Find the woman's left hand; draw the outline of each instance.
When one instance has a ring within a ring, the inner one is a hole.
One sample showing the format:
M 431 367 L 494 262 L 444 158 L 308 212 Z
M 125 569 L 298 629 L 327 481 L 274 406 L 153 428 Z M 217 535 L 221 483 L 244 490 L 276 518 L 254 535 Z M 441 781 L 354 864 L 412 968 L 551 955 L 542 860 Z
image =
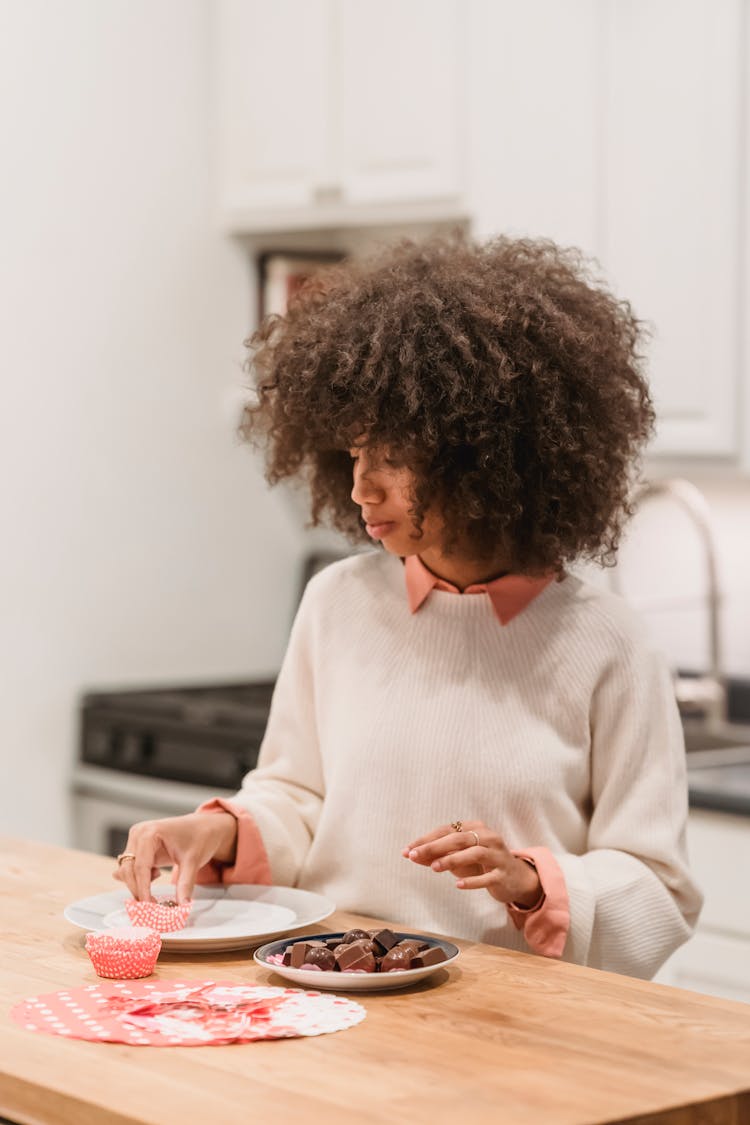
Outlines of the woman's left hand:
M 461 830 L 457 831 L 453 825 L 440 827 L 415 840 L 404 849 L 403 855 L 418 864 L 431 867 L 436 872 L 451 871 L 457 878 L 456 886 L 460 889 L 486 889 L 492 897 L 499 901 L 529 908 L 537 904 L 542 894 L 542 887 L 536 871 L 531 865 L 516 856 L 508 849 L 501 836 L 480 821 L 469 821 L 461 823 Z

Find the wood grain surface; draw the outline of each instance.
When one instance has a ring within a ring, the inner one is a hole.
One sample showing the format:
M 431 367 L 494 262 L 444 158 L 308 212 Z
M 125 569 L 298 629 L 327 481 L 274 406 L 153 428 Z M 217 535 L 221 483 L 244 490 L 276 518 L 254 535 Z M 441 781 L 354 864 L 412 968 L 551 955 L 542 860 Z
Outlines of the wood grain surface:
M 42 992 L 80 986 L 97 980 L 84 948 L 84 932 L 66 922 L 61 911 L 74 900 L 113 889 L 111 859 L 26 841 L 0 838 L 0 928 L 3 934 L 0 973 L 0 1116 L 25 1125 L 182 1125 L 209 1121 L 218 1125 L 397 1122 L 412 1125 L 590 1125 L 607 1122 L 652 1125 L 750 1125 L 750 1006 L 484 945 L 458 941 L 462 953 L 454 965 L 417 986 L 393 992 L 351 994 L 367 1009 L 367 1019 L 352 1029 L 324 1036 L 218 1047 L 156 1048 L 93 1043 L 31 1033 L 13 1022 L 8 1014 L 16 1002 Z M 215 954 L 161 954 L 154 979 L 205 978 L 284 984 L 280 978 L 254 964 L 250 951 Z M 383 922 L 409 930 L 409 919 L 374 919 L 338 912 L 314 929 L 320 932 Z

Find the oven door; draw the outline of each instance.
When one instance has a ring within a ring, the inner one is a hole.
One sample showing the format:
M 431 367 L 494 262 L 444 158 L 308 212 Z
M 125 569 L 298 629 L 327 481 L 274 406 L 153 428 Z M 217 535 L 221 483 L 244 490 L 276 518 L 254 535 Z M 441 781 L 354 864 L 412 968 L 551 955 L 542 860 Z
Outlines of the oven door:
M 172 781 L 142 777 L 122 772 L 78 765 L 73 773 L 72 794 L 73 847 L 105 855 L 115 856 L 124 850 L 130 826 L 140 821 L 185 814 L 193 811 L 203 802 L 215 797 L 231 798 L 235 791 L 215 790 Z

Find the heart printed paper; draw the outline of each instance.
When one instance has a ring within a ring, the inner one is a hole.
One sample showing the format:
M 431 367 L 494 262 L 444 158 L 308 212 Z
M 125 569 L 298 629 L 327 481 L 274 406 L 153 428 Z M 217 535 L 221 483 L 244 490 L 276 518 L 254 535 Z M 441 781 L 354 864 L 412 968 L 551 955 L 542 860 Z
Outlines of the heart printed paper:
M 203 1046 L 323 1034 L 349 1028 L 365 1018 L 365 1008 L 345 997 L 295 989 L 223 981 L 106 982 L 29 998 L 12 1008 L 13 1019 L 30 1031 L 96 1041 L 155 1046 Z

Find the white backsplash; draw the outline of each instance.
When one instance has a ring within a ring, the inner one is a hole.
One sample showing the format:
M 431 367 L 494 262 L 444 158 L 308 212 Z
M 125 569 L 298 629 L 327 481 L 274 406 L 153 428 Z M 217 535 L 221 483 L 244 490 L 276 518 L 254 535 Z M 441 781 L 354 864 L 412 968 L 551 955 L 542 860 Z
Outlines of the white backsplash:
M 696 528 L 678 504 L 667 496 L 650 499 L 632 520 L 622 544 L 617 570 L 620 591 L 641 611 L 672 666 L 691 671 L 705 669 L 708 655 L 707 578 L 703 545 Z M 750 481 L 719 482 L 703 480 L 696 474 L 689 478 L 701 489 L 709 504 L 718 560 L 719 588 L 722 596 L 720 618 L 723 664 L 726 674 L 750 679 Z M 600 584 L 612 583 L 611 572 L 586 568 L 585 575 Z

